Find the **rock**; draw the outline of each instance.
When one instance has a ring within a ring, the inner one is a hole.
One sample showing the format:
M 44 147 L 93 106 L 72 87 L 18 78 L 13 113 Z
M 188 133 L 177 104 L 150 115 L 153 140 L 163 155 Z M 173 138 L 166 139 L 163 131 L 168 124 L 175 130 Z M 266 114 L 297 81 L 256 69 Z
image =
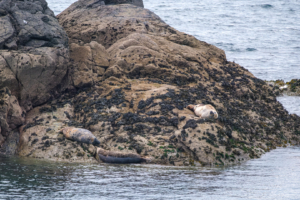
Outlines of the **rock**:
M 23 46 L 36 47 L 67 47 L 68 43 L 68 39 L 66 33 L 59 24 L 53 12 L 49 9 L 45 0 L 28 1 L 6 0 L 2 0 L 0 3 L 1 12 L 0 19 L 0 26 L 3 27 L 0 31 L 0 49 L 6 48 L 11 49 L 22 48 Z
M 4 96 L 0 95 L 2 110 L 0 111 L 1 133 L 0 143 L 2 143 L 1 152 L 5 154 L 14 154 L 19 140 L 19 133 L 18 129 L 25 121 L 25 114 L 34 107 L 43 104 L 58 94 L 62 90 L 68 88 L 68 76 L 67 72 L 70 64 L 69 59 L 68 39 L 65 32 L 58 22 L 52 11 L 48 7 L 46 1 L 42 0 L 29 1 L 7 0 L 0 1 L 0 90 Z
M 143 7 L 144 7 L 143 2 L 143 0 L 105 0 L 105 4 L 108 5 L 114 4 L 112 5 L 119 4 L 132 4 L 136 6 Z
M 67 71 L 69 59 L 68 44 L 68 39 L 65 32 L 58 22 L 52 11 L 48 7 L 46 1 L 42 0 L 28 1 L 4 0 L 0 2 L 0 24 L 1 28 L 0 33 L 0 88 L 4 87 L 8 87 L 12 94 L 17 97 L 22 107 L 29 111 L 34 106 L 43 104 L 54 94 L 56 89 L 61 83 Z
M 25 113 L 19 105 L 19 104 L 16 97 L 12 95 L 8 88 L 3 88 L 1 89 L 0 90 L 0 153 L 8 155 L 11 155 L 15 153 L 17 146 L 17 145 L 19 138 L 19 134 L 16 128 L 23 124 L 25 121 Z
M 2 16 L 4 17 L 0 17 L 0 26 L 2 27 L 0 31 L 0 49 L 2 49 L 4 44 L 6 43 L 8 39 L 12 38 L 15 30 L 14 29 L 13 25 L 11 24 L 9 16 Z
M 300 79 L 292 79 L 292 80 L 288 82 L 284 82 L 283 80 L 269 81 L 265 81 L 265 82 L 273 87 L 273 89 L 277 96 L 283 95 L 294 96 L 300 96 Z
M 58 48 L 42 47 L 40 48 L 34 49 L 25 52 L 21 51 L 14 51 L 0 50 L 0 87 L 8 87 L 11 91 L 20 101 L 21 106 L 28 110 L 34 106 L 39 105 L 47 101 L 52 96 L 51 92 L 61 83 L 66 74 L 68 66 L 68 49 L 64 48 Z
M 80 142 L 65 140 L 58 132 L 63 126 L 78 127 L 90 130 L 100 140 L 100 147 L 108 151 L 152 157 L 150 163 L 174 165 L 225 165 L 236 164 L 252 158 L 260 157 L 264 152 L 287 143 L 300 144 L 300 120 L 298 116 L 289 114 L 277 100 L 273 88 L 254 76 L 249 71 L 237 64 L 227 61 L 224 51 L 214 46 L 198 40 L 192 36 L 178 31 L 166 24 L 156 15 L 148 10 L 130 4 L 110 5 L 103 5 L 102 1 L 90 0 L 92 1 L 77 1 L 58 16 L 60 24 L 64 27 L 69 37 L 71 64 L 66 77 L 71 77 L 65 82 L 72 82 L 73 88 L 54 98 L 46 104 L 29 111 L 25 123 L 20 129 L 21 134 L 18 149 L 18 155 L 51 160 L 57 160 L 75 162 L 93 162 L 97 156 L 95 148 L 90 146 L 81 146 Z M 201 119 L 185 107 L 191 104 L 211 104 L 219 114 L 217 119 Z
M 77 88 L 92 86 L 96 82 L 102 79 L 98 78 L 101 77 L 109 66 L 109 56 L 104 47 L 100 44 L 94 41 L 91 42 L 83 46 L 73 43 L 70 44 L 70 58 L 74 60 L 76 66 L 72 75 L 73 85 Z
M 73 109 L 70 104 L 66 103 L 60 107 L 53 106 L 44 105 L 46 106 L 37 107 L 27 113 L 25 125 L 20 128 L 20 141 L 18 147 L 18 156 L 28 157 L 51 160 L 54 161 L 81 162 L 95 163 L 97 162 L 94 158 L 96 152 L 96 148 L 92 145 L 85 144 L 71 141 L 66 139 L 60 131 L 65 125 L 73 116 Z

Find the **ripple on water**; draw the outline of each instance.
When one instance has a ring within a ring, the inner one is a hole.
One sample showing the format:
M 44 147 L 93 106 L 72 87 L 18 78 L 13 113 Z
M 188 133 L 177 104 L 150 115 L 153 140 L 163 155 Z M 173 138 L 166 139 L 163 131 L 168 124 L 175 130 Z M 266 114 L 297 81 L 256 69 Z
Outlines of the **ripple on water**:
M 277 97 L 277 99 L 285 108 L 290 114 L 298 114 L 296 115 L 300 116 L 300 96 L 280 96 L 282 97 Z
M 279 148 L 262 156 L 262 158 L 249 161 L 243 164 L 235 166 L 223 168 L 171 167 L 173 166 L 147 165 L 122 165 L 74 164 L 45 162 L 31 159 L 11 158 L 0 158 L 0 169 L 1 173 L 0 188 L 0 196 L 7 198 L 38 198 L 42 197 L 53 198 L 80 199 L 91 199 L 95 198 L 108 199 L 201 199 L 247 199 L 251 198 L 258 199 L 293 199 L 297 198 L 300 191 L 299 185 L 300 181 L 299 177 L 300 171 L 300 147 L 290 147 L 285 149 Z

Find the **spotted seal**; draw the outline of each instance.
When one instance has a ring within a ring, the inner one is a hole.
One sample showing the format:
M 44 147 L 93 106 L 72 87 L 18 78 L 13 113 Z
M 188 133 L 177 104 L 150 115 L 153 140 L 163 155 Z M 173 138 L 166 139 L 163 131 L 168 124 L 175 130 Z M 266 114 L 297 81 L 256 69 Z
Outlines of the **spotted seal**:
M 67 127 L 62 129 L 59 131 L 64 133 L 63 134 L 67 139 L 84 143 L 89 144 L 93 144 L 91 145 L 97 146 L 101 143 L 100 142 L 89 130 L 80 128 Z
M 137 154 L 133 153 L 128 153 L 108 151 L 101 148 L 97 148 L 97 153 L 99 157 L 100 160 L 106 163 L 124 164 L 135 163 L 139 163 L 146 162 L 150 160 L 151 159 L 147 157 L 143 157 Z
M 195 115 L 199 116 L 201 118 L 213 118 L 217 119 L 218 118 L 218 114 L 214 107 L 212 105 L 208 104 L 206 105 L 202 104 L 198 104 L 196 105 L 188 105 L 187 108 L 191 110 L 195 113 Z

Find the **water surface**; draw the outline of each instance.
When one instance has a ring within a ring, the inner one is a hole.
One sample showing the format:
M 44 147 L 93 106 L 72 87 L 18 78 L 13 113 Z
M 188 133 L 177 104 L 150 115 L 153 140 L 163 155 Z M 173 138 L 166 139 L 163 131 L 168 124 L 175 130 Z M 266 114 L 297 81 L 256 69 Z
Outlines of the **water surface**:
M 155 165 L 141 165 L 73 164 L 46 162 L 36 160 L 20 158 L 0 158 L 0 199 L 24 199 L 31 198 L 35 199 L 39 198 L 46 199 L 201 199 L 260 199 L 264 200 L 285 199 L 299 199 L 300 189 L 300 147 L 290 147 L 288 148 L 279 148 L 269 153 L 264 155 L 259 159 L 252 160 L 240 165 L 224 168 L 175 167 Z

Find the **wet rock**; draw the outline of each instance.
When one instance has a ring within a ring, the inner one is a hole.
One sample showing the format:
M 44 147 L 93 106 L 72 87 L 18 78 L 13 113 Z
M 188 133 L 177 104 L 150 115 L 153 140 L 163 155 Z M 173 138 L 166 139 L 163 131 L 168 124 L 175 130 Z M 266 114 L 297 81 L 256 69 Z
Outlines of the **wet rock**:
M 143 7 L 144 7 L 143 2 L 143 0 L 105 0 L 104 3 L 105 1 L 105 5 L 109 5 L 111 4 L 115 5 L 116 4 L 132 4 L 136 6 Z

